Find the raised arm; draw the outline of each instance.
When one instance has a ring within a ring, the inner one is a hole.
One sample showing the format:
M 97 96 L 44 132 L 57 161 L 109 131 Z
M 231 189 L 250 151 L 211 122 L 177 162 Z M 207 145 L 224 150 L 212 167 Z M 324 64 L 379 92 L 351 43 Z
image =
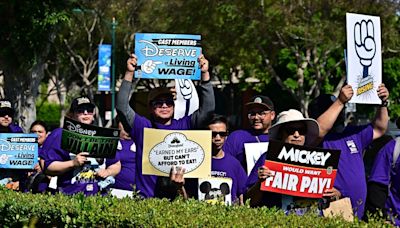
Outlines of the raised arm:
M 318 144 L 323 138 L 331 129 L 333 127 L 336 120 L 345 106 L 346 103 L 350 100 L 354 93 L 352 88 L 351 85 L 345 85 L 341 90 L 338 99 L 336 99 L 330 107 L 321 115 L 317 118 L 317 121 L 319 125 L 319 131 Z
M 377 90 L 379 98 L 382 100 L 382 105 L 380 105 L 377 109 L 375 117 L 373 121 L 372 120 L 373 130 L 373 139 L 376 139 L 384 135 L 388 127 L 388 123 L 389 119 L 387 106 L 388 104 L 389 93 L 387 89 L 383 83 L 378 86 L 378 90 Z
M 133 53 L 127 61 L 127 68 L 123 81 L 119 90 L 118 96 L 117 107 L 116 107 L 125 117 L 130 128 L 134 127 L 133 126 L 133 122 L 135 115 L 135 111 L 130 107 L 129 102 L 131 92 L 132 88 L 132 83 L 135 69 L 137 65 L 137 58 Z
M 200 65 L 201 69 L 201 82 L 199 94 L 200 102 L 199 109 L 192 114 L 191 119 L 191 125 L 195 128 L 199 128 L 204 127 L 207 123 L 208 119 L 215 110 L 215 100 L 213 88 L 210 82 L 209 63 L 207 59 L 205 59 L 204 55 L 200 55 L 199 60 Z

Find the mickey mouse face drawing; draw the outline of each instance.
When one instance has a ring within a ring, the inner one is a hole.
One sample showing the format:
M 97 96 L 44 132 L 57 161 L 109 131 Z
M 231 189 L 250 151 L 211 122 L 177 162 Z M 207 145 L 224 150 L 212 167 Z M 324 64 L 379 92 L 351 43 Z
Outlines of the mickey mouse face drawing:
M 221 183 L 221 184 L 218 190 L 218 188 L 213 188 L 211 187 L 211 183 L 207 181 L 204 181 L 200 186 L 200 191 L 205 194 L 205 201 L 211 203 L 215 204 L 216 203 L 220 203 L 224 204 L 226 195 L 230 194 L 230 189 L 228 184 L 226 183 Z

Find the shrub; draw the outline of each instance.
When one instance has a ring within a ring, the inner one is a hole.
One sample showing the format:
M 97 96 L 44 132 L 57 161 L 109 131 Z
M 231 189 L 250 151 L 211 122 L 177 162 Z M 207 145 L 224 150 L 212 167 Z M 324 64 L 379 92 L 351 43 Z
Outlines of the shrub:
M 176 227 L 180 226 L 189 227 L 259 227 L 263 226 L 282 227 L 380 227 L 388 225 L 378 220 L 372 221 L 368 224 L 360 221 L 350 223 L 338 218 L 329 219 L 310 214 L 303 216 L 290 215 L 286 217 L 281 210 L 263 208 L 250 208 L 246 206 L 231 206 L 211 205 L 193 200 L 184 201 L 180 199 L 170 202 L 164 199 L 149 199 L 143 200 L 138 198 L 128 199 L 130 198 L 119 199 L 107 196 L 103 197 L 99 196 L 85 197 L 81 194 L 75 196 L 36 194 L 14 192 L 4 189 L 0 189 L 0 223 L 4 226 L 23 227 L 21 226 L 38 227 L 94 227 Z

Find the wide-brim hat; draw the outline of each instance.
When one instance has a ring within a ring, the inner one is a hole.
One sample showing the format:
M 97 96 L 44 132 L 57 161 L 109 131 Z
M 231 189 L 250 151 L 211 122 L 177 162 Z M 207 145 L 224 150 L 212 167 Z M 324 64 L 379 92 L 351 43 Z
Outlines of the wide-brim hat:
M 76 112 L 80 106 L 86 106 L 94 109 L 96 107 L 92 100 L 88 97 L 84 96 L 80 97 L 78 97 L 73 100 L 71 104 L 70 110 L 73 112 Z
M 153 88 L 149 93 L 148 97 L 148 101 L 147 103 L 149 104 L 158 97 L 162 95 L 172 96 L 170 97 L 173 98 L 173 95 L 170 89 L 171 88 L 163 87 L 156 87 L 158 88 Z
M 271 110 L 273 111 L 274 109 L 274 105 L 272 101 L 269 97 L 261 95 L 257 95 L 253 97 L 252 97 L 249 102 L 245 104 L 245 105 L 247 109 L 251 109 L 255 107 L 260 107 L 264 109 Z
M 315 119 L 309 118 L 305 118 L 301 112 L 297 110 L 293 109 L 289 109 L 291 110 L 281 112 L 277 117 L 277 121 L 269 130 L 269 137 L 272 139 L 278 139 L 280 130 L 280 128 L 289 123 L 301 122 L 305 124 L 307 128 L 307 132 L 305 140 L 305 145 L 309 145 L 313 143 L 317 138 L 319 135 L 319 127 L 318 123 Z

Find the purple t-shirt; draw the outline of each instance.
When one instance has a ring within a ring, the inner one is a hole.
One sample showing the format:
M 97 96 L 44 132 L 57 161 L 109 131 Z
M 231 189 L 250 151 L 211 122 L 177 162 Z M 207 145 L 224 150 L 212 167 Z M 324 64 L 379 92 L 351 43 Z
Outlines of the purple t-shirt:
M 363 160 L 363 150 L 373 141 L 373 128 L 371 124 L 360 126 L 347 126 L 342 133 L 334 133 L 326 135 L 323 142 L 323 148 L 330 149 L 337 149 L 341 150 L 336 179 L 335 180 L 334 187 L 340 191 L 343 197 L 349 197 L 351 201 L 354 213 L 356 215 L 361 219 L 364 214 L 364 212 L 367 190 L 366 179 Z
M 371 173 L 369 180 L 375 182 L 389 186 L 390 185 L 388 197 L 385 204 L 386 209 L 389 215 L 391 215 L 394 219 L 396 226 L 400 226 L 400 219 L 398 218 L 400 215 L 400 155 L 396 162 L 394 169 L 392 168 L 393 158 L 393 153 L 396 142 L 395 140 L 391 140 L 379 151 L 375 158 Z
M 246 164 L 246 158 L 244 145 L 245 143 L 268 142 L 270 137 L 266 134 L 257 134 L 253 131 L 249 129 L 247 130 L 237 130 L 231 133 L 228 137 L 224 144 L 223 149 L 224 152 L 231 155 L 237 159 L 242 165 L 244 169 L 247 169 Z
M 232 179 L 232 183 L 231 196 L 232 202 L 235 202 L 240 195 L 245 193 L 246 189 L 246 182 L 247 176 L 244 170 L 239 162 L 235 158 L 228 154 L 225 154 L 223 158 L 217 159 L 219 158 L 212 158 L 212 167 L 211 176 L 215 177 L 230 178 Z
M 86 195 L 93 195 L 98 193 L 99 189 L 96 178 L 92 175 L 93 173 L 89 166 L 85 165 L 82 169 L 76 169 L 68 171 L 58 176 L 57 184 L 59 191 L 65 194 L 70 195 L 82 192 Z M 41 157 L 45 160 L 45 171 L 51 163 L 57 161 L 67 161 L 71 160 L 69 153 L 61 148 L 62 128 L 57 128 L 49 135 L 43 145 L 43 153 L 41 153 Z
M 136 113 L 134 118 L 133 125 L 131 132 L 132 139 L 136 144 L 136 150 L 137 148 L 136 157 L 136 185 L 140 195 L 146 198 L 154 197 L 155 189 L 157 180 L 157 176 L 151 175 L 143 175 L 142 172 L 143 145 L 144 128 L 154 128 L 152 124 L 149 119 L 143 117 Z M 178 120 L 172 119 L 171 125 L 165 125 L 154 122 L 155 128 L 159 129 L 176 130 L 186 130 L 191 129 L 191 116 L 186 116 Z
M 131 140 L 120 140 L 121 148 L 117 150 L 116 157 L 113 159 L 106 159 L 106 167 L 107 167 L 119 161 L 120 161 L 121 165 L 121 170 L 115 178 L 115 183 L 110 187 L 114 188 L 126 190 L 133 191 L 133 186 L 137 183 L 135 182 L 136 162 L 136 151 L 134 146 L 134 142 Z

